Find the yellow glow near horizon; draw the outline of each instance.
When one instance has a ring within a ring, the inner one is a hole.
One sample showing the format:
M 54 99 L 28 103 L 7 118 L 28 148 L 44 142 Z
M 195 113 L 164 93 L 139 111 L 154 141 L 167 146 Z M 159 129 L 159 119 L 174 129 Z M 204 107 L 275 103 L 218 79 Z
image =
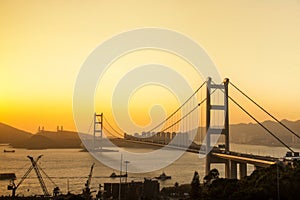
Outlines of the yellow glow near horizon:
M 14 1 L 2 0 L 0 6 L 0 121 L 31 132 L 36 132 L 38 126 L 45 126 L 46 129 L 55 130 L 57 125 L 63 125 L 66 129 L 75 130 L 72 112 L 72 96 L 77 74 L 81 65 L 93 49 L 110 37 L 124 31 L 144 27 L 161 27 L 181 32 L 194 40 L 204 47 L 217 66 L 222 76 L 228 78 L 280 119 L 298 120 L 300 109 L 299 81 L 300 69 L 300 4 L 298 0 L 286 1 L 282 0 L 250 1 L 198 1 L 194 0 L 189 2 L 168 0 L 164 1 L 142 1 L 132 0 L 124 2 L 116 1 L 89 1 L 85 3 L 78 1 L 55 1 L 47 0 Z M 155 61 L 168 65 L 179 71 L 189 65 L 176 56 L 161 52 L 137 52 L 131 55 L 127 55 L 114 63 L 103 82 L 111 81 L 107 90 L 109 93 L 121 76 L 137 65 L 151 63 Z M 231 123 L 249 122 L 252 121 L 235 108 L 231 109 L 230 116 Z M 183 75 L 192 81 L 194 88 L 201 82 L 190 69 Z M 141 115 L 132 108 L 131 113 L 139 125 L 146 125 L 149 119 L 142 121 L 137 117 Z M 104 99 L 104 104 L 95 106 L 101 112 L 109 111 L 109 107 L 103 106 L 110 99 Z M 267 119 L 263 114 L 257 113 L 260 120 Z M 126 66 L 123 71 L 117 70 L 118 66 Z M 115 80 L 107 80 L 111 77 Z
M 193 67 L 187 62 L 178 56 L 168 52 L 159 50 L 152 50 L 148 49 L 146 50 L 140 50 L 124 55 L 112 63 L 108 68 L 100 79 L 96 93 L 95 102 L 96 110 L 99 111 L 104 112 L 109 121 L 113 122 L 115 120 L 111 112 L 111 103 L 114 90 L 120 80 L 133 70 L 141 66 L 146 65 L 158 64 L 171 69 L 179 74 L 188 82 L 195 91 L 203 81 L 204 81 Z M 134 93 L 130 98 L 124 100 L 129 102 L 128 110 L 134 123 L 145 126 L 150 123 L 151 119 L 150 120 L 149 112 L 152 106 L 159 105 L 163 107 L 166 115 L 169 115 L 180 105 L 176 96 L 166 89 L 164 89 L 160 86 L 154 85 L 150 83 L 146 85 L 134 92 L 133 88 L 131 88 Z M 130 123 L 126 126 L 130 130 Z M 126 129 L 126 127 L 121 128 Z

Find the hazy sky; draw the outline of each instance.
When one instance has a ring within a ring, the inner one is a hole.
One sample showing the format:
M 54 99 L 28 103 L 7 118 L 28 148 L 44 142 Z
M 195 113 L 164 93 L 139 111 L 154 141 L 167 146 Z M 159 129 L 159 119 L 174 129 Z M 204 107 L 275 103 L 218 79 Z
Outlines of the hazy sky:
M 38 126 L 43 126 L 47 129 L 56 129 L 56 125 L 64 125 L 65 129 L 74 129 L 72 110 L 72 98 L 76 78 L 82 64 L 90 53 L 103 41 L 121 32 L 143 27 L 156 27 L 165 28 L 177 31 L 188 36 L 204 47 L 217 66 L 222 77 L 228 77 L 236 84 L 280 119 L 285 119 L 295 120 L 299 119 L 300 103 L 300 82 L 300 1 L 296 0 L 202 1 L 176 1 L 172 0 L 156 1 L 60 1 L 56 0 L 32 1 L 26 1 L 0 0 L 0 9 L 0 121 L 29 131 L 36 132 Z M 251 121 L 233 108 L 230 114 L 232 123 Z M 139 64 L 152 56 L 138 56 Z M 149 54 L 163 62 L 155 51 Z M 130 62 L 124 62 L 130 65 L 135 63 L 134 56 Z

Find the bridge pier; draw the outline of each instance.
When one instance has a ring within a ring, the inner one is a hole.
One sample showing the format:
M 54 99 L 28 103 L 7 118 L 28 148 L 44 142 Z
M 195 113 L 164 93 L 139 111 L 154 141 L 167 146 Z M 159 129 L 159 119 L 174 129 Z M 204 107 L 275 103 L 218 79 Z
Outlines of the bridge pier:
M 237 174 L 237 168 L 239 164 L 239 178 L 241 179 L 247 176 L 247 165 L 246 163 L 238 162 L 231 160 L 229 160 L 230 165 L 230 169 L 224 169 L 227 170 L 227 174 L 231 173 L 230 174 L 230 176 L 226 176 L 226 178 L 236 179 L 238 178 Z M 225 173 L 226 175 L 226 170 Z
M 247 176 L 247 163 L 239 162 L 232 160 L 224 160 L 219 158 L 211 157 L 210 157 L 208 161 L 208 164 L 206 164 L 206 172 L 208 173 L 211 169 L 211 164 L 214 163 L 221 163 L 225 164 L 225 178 L 232 179 L 237 179 L 238 177 L 238 166 L 239 168 L 239 178 L 241 179 Z
M 225 176 L 226 178 L 230 178 L 231 177 L 230 170 L 231 172 L 230 167 L 230 160 L 224 159 L 219 158 L 214 156 L 210 153 L 206 156 L 206 169 L 205 173 L 208 174 L 211 169 L 211 164 L 224 164 L 225 166 Z
M 208 154 L 207 153 L 206 157 L 205 161 L 206 159 L 205 170 L 205 174 L 208 175 L 210 170 L 211 170 L 211 156 L 212 155 Z
M 247 176 L 247 163 L 238 162 L 231 160 L 229 160 L 230 165 L 230 169 L 224 169 L 226 170 L 225 173 L 225 175 L 227 170 L 227 174 L 230 174 L 230 176 L 226 176 L 226 178 L 237 179 L 237 165 L 239 165 L 239 178 L 241 179 Z
M 245 163 L 239 163 L 239 169 L 240 179 L 242 179 L 247 176 L 247 164 Z
M 229 160 L 230 172 L 230 177 L 228 178 L 233 179 L 237 179 L 237 164 L 239 164 L 235 161 L 231 160 Z
M 230 164 L 229 160 L 226 160 L 225 163 L 225 178 L 230 178 L 231 177 L 230 170 Z

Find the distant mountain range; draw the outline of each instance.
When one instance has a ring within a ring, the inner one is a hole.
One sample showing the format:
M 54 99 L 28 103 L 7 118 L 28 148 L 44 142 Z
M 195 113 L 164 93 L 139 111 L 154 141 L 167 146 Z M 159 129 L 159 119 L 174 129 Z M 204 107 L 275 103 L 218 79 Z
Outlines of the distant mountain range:
M 44 131 L 42 130 L 35 134 L 30 133 L 13 127 L 2 123 L 0 123 L 0 144 L 3 143 L 11 144 L 14 148 L 40 149 L 53 148 L 81 148 L 81 141 L 77 133 L 78 132 L 60 130 L 56 131 Z M 257 124 L 251 123 L 241 123 L 237 124 L 230 125 L 230 142 L 234 143 L 243 144 L 263 145 L 270 146 L 283 146 L 266 131 Z M 272 121 L 266 121 L 261 123 L 277 135 L 278 137 L 291 147 L 300 147 L 300 140 L 285 129 L 281 125 L 276 122 Z M 299 135 L 300 133 L 300 120 L 294 121 L 283 120 L 282 123 L 283 123 Z
M 60 130 L 55 132 L 53 131 L 44 131 L 42 130 L 35 134 L 23 131 L 5 124 L 0 123 L 0 143 L 6 143 L 10 144 L 16 148 L 38 149 L 57 148 L 81 148 L 81 141 L 77 133 L 72 131 L 64 131 Z
M 234 143 L 245 144 L 265 145 L 268 146 L 283 146 L 279 142 L 258 124 L 251 123 L 245 124 L 240 124 L 230 125 L 230 141 Z M 300 140 L 290 132 L 278 123 L 273 121 L 264 121 L 262 124 L 279 138 L 288 145 L 292 147 L 300 147 Z M 298 135 L 300 135 L 300 120 L 294 121 L 282 120 L 281 122 L 288 127 Z
M 18 129 L 8 125 L 1 123 L 0 124 L 0 143 L 8 143 L 13 145 L 24 142 L 25 141 L 29 139 L 32 135 L 31 133 L 24 131 Z

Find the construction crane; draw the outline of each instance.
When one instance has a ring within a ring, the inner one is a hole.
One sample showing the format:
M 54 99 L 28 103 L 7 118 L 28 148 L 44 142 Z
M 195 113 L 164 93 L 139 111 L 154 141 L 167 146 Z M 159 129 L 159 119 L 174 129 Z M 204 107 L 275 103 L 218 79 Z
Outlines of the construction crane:
M 83 190 L 83 195 L 86 199 L 90 198 L 91 193 L 90 188 L 91 181 L 92 177 L 93 170 L 95 163 L 93 163 L 91 167 L 90 172 L 88 176 L 88 178 L 85 184 L 85 188 Z
M 34 169 L 39 181 L 44 194 L 44 196 L 50 196 L 50 195 L 48 191 L 43 179 L 38 166 L 36 161 L 32 158 L 34 157 L 28 156 L 27 156 L 30 160 L 32 164 L 33 168 Z M 41 154 L 38 158 L 42 157 L 42 156 Z
M 16 186 L 13 179 L 12 181 L 11 179 L 11 183 L 10 183 L 7 188 L 8 190 L 12 190 L 12 196 L 15 197 L 15 194 L 17 189 L 27 177 L 34 167 L 33 166 L 32 164 L 30 167 L 23 176 L 20 181 Z M 41 154 L 40 157 L 39 155 L 35 161 L 35 164 L 42 156 Z
M 54 189 L 54 193 L 55 191 L 57 195 L 59 192 L 59 188 L 41 168 L 40 169 L 37 163 L 38 161 L 43 155 L 39 155 L 34 161 L 33 157 L 29 156 L 27 156 L 30 160 L 32 165 L 30 167 L 23 176 L 20 181 L 16 186 L 13 179 L 11 181 L 7 188 L 8 190 L 12 190 L 12 196 L 15 197 L 16 191 L 17 189 L 28 176 L 33 169 L 34 169 L 41 186 L 44 194 L 44 196 L 50 196 L 50 195 L 47 189 L 41 174 L 40 171 L 41 170 L 50 180 L 56 187 Z

